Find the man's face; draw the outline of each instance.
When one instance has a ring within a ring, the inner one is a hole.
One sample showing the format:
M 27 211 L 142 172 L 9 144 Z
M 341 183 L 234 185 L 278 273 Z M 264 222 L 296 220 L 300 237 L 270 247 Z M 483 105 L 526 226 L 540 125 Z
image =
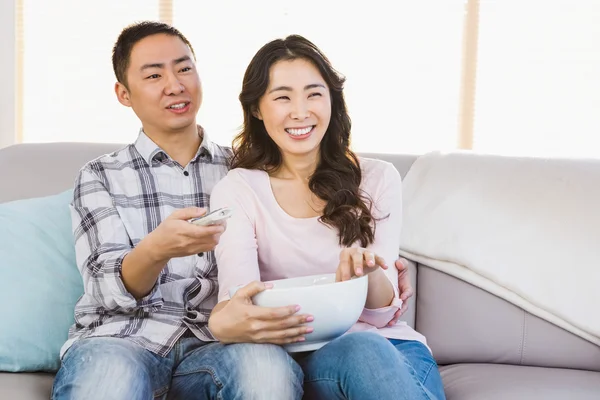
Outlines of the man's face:
M 145 38 L 135 44 L 131 52 L 129 66 L 126 72 L 128 88 L 118 82 L 115 87 L 119 101 L 124 105 L 132 107 L 146 131 L 158 134 L 165 134 L 182 132 L 196 125 L 196 116 L 202 101 L 202 89 L 194 58 L 190 49 L 179 37 L 163 34 L 156 34 Z

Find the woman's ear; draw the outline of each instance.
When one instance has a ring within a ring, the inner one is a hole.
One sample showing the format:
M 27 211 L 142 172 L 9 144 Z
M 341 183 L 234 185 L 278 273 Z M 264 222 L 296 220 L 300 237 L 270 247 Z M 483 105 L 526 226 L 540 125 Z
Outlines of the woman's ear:
M 259 107 L 253 107 L 252 111 L 252 115 L 256 118 L 260 120 L 262 120 L 262 116 L 258 108 Z

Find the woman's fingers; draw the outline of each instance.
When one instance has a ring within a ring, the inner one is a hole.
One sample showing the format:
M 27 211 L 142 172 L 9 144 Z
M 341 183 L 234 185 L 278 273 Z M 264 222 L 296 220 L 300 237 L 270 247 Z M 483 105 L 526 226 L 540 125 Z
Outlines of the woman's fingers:
M 354 249 L 356 250 L 351 253 L 352 264 L 354 273 L 354 275 L 358 276 L 362 276 L 363 274 L 364 253 L 365 253 L 363 249 Z

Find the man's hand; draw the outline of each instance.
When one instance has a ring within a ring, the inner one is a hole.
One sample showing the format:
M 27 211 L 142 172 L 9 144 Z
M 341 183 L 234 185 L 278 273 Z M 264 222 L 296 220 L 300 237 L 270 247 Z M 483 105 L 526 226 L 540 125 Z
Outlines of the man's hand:
M 395 314 L 393 318 L 387 325 L 392 326 L 396 324 L 398 320 L 404 313 L 408 308 L 408 299 L 413 296 L 414 291 L 410 281 L 410 278 L 408 266 L 408 260 L 401 258 L 395 261 L 395 266 L 398 270 L 398 286 L 400 295 L 400 299 L 403 301 L 402 306 Z
M 203 215 L 206 211 L 201 208 L 192 207 L 175 211 L 167 218 L 153 231 L 144 238 L 132 251 L 127 254 L 123 260 L 121 271 L 121 277 L 126 288 L 136 299 L 140 299 L 147 295 L 155 284 L 160 273 L 171 258 L 191 255 L 213 250 L 218 243 L 220 236 L 225 231 L 225 226 L 219 225 L 203 227 L 194 225 L 188 222 L 189 219 Z
M 225 230 L 225 225 L 199 226 L 187 222 L 192 218 L 199 217 L 205 214 L 206 210 L 202 208 L 191 207 L 191 208 L 180 209 L 175 211 L 167 218 L 152 232 L 147 236 L 152 242 L 151 251 L 156 255 L 155 259 L 168 260 L 177 257 L 181 257 L 196 254 L 214 249 L 218 243 L 220 236 Z
M 314 328 L 301 325 L 313 321 L 312 315 L 298 315 L 299 306 L 291 306 L 272 308 L 253 305 L 252 300 L 253 296 L 271 287 L 271 285 L 255 281 L 239 289 L 229 301 L 218 304 L 211 314 L 208 325 L 211 332 L 221 343 L 271 343 L 280 345 L 305 341 L 304 335 L 312 332 Z

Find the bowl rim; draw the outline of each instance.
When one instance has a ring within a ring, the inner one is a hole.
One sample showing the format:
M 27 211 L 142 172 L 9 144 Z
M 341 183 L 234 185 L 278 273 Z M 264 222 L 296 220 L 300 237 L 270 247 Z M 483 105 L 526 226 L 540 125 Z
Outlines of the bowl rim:
M 349 284 L 350 281 L 362 279 L 367 277 L 367 274 L 361 276 L 354 276 L 350 279 L 346 281 L 335 281 L 328 283 L 316 285 L 301 286 L 284 288 L 269 288 L 261 292 L 256 295 L 267 292 L 278 292 L 287 291 L 291 289 L 298 290 L 310 289 L 316 287 L 329 287 L 333 285 L 340 284 Z M 284 280 L 290 279 L 303 278 L 307 278 L 332 275 L 335 276 L 335 273 L 327 273 L 325 274 L 317 274 L 311 275 L 301 276 L 270 281 L 266 281 L 263 283 L 271 283 Z

